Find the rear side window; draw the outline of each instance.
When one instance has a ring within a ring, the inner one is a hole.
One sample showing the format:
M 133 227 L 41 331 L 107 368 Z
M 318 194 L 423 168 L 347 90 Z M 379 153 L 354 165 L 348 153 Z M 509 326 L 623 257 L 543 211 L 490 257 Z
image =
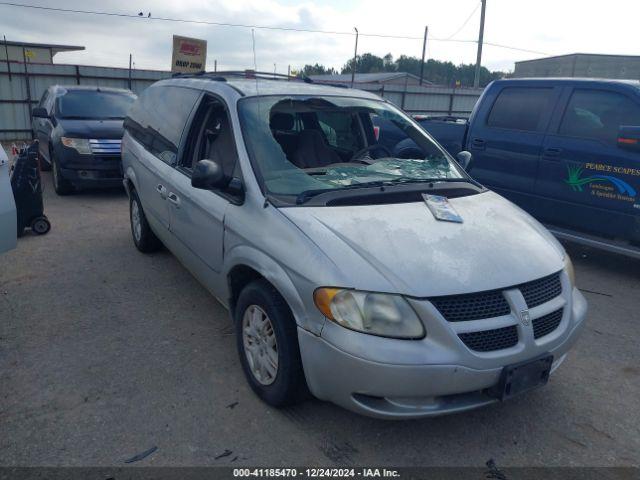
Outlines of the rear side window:
M 559 134 L 598 140 L 615 145 L 620 126 L 640 126 L 640 108 L 633 100 L 622 94 L 610 91 L 598 90 L 576 89 L 572 95 L 560 125 Z
M 502 90 L 495 102 L 490 113 L 486 124 L 491 127 L 525 131 L 542 131 L 545 126 L 541 125 L 544 113 L 551 107 L 551 103 L 553 88 L 548 88 L 509 87 Z
M 174 165 L 183 131 L 193 108 L 200 95 L 199 91 L 191 89 L 171 86 L 153 86 L 148 88 L 142 93 L 138 102 L 134 105 L 125 121 L 125 129 L 151 153 L 166 163 Z

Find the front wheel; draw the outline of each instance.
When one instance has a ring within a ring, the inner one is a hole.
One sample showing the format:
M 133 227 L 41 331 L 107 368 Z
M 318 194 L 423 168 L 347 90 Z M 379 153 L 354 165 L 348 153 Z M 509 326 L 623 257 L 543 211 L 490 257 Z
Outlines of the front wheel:
M 296 323 L 286 302 L 276 289 L 265 280 L 257 280 L 245 287 L 240 294 L 235 311 L 236 340 L 242 366 L 246 377 L 253 391 L 265 402 L 276 407 L 280 407 L 296 403 L 303 399 L 307 391 L 298 344 Z
M 60 168 L 57 161 L 51 157 L 52 163 L 52 176 L 55 193 L 61 196 L 65 196 L 71 194 L 74 190 L 73 186 L 68 180 L 64 178 Z

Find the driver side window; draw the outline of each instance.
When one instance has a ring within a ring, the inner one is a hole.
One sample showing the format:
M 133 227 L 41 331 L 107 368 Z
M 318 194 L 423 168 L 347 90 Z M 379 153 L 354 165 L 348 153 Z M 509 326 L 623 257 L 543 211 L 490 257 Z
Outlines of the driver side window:
M 239 163 L 229 116 L 224 104 L 219 100 L 210 96 L 204 96 L 194 118 L 187 140 L 187 144 L 179 164 L 179 169 L 189 177 L 198 161 L 205 159 L 217 161 L 222 167 L 224 174 L 231 178 L 240 179 Z

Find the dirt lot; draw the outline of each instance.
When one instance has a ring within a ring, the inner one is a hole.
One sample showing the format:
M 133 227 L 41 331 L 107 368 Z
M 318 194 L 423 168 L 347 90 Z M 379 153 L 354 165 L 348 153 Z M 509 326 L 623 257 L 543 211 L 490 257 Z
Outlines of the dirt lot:
M 64 198 L 53 194 L 49 175 L 45 173 L 46 211 L 54 227 L 45 237 L 26 235 L 16 250 L 0 256 L 0 465 L 122 465 L 125 460 L 154 446 L 158 449 L 136 465 L 367 465 L 483 465 L 491 458 L 500 466 L 533 465 L 637 466 L 640 462 L 640 376 L 638 337 L 640 294 L 640 262 L 571 247 L 579 282 L 591 306 L 586 332 L 548 386 L 519 399 L 463 414 L 420 421 L 388 422 L 361 417 L 315 399 L 286 410 L 273 410 L 259 401 L 245 383 L 237 357 L 230 321 L 226 312 L 166 250 L 148 257 L 135 250 L 129 232 L 127 200 L 123 192 L 87 192 Z

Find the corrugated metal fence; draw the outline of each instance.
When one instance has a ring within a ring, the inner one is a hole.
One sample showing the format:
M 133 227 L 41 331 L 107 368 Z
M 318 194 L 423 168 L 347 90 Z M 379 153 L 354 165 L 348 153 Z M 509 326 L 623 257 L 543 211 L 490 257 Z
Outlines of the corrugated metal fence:
M 17 63 L 10 63 L 10 74 L 6 62 L 1 62 L 0 67 L 0 140 L 31 139 L 31 109 L 37 105 L 45 90 L 52 85 L 95 85 L 109 87 L 129 88 L 138 94 L 155 81 L 172 76 L 170 72 L 147 70 L 131 70 L 131 78 L 128 69 L 88 66 L 53 64 L 27 64 Z
M 36 106 L 45 90 L 52 85 L 95 85 L 109 87 L 129 88 L 138 94 L 157 80 L 170 77 L 171 73 L 167 71 L 145 70 L 131 70 L 119 68 L 55 64 L 28 64 L 18 63 L 10 63 L 10 72 L 6 63 L 0 63 L 0 140 L 31 139 L 31 109 Z M 357 88 L 373 92 L 387 99 L 412 114 L 469 116 L 483 89 L 455 88 L 436 86 L 415 86 L 367 84 L 359 83 Z

